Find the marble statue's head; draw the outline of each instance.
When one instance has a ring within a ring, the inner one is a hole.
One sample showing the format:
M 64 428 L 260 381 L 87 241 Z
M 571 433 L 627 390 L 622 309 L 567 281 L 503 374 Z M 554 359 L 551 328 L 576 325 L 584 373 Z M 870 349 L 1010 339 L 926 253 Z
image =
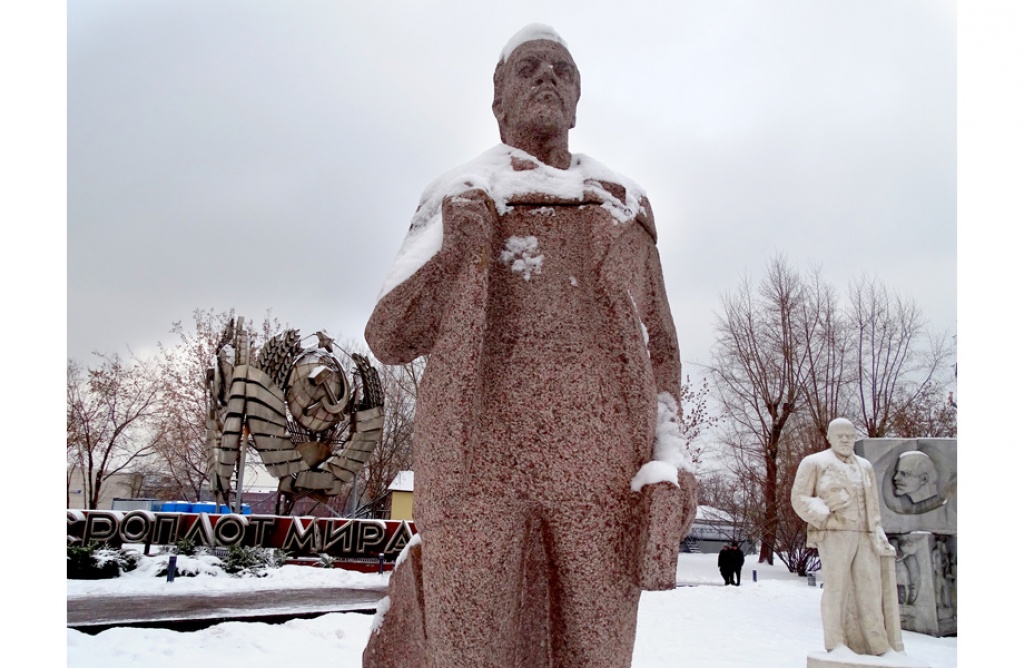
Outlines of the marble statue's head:
M 854 443 L 856 439 L 856 431 L 852 423 L 848 420 L 844 418 L 837 418 L 830 422 L 827 431 L 827 438 L 833 450 L 840 456 L 845 458 L 850 457 L 853 453 Z
M 895 496 L 907 496 L 912 502 L 917 503 L 938 495 L 938 477 L 937 470 L 933 461 L 925 452 L 917 451 L 909 451 L 901 454 L 898 459 L 893 477 L 894 492 Z
M 580 74 L 564 40 L 550 27 L 540 24 L 531 24 L 515 34 L 504 48 L 494 72 L 494 94 L 492 110 L 498 123 L 502 141 L 506 143 L 511 129 L 524 127 L 539 133 L 566 133 L 575 125 L 576 107 L 581 93 Z

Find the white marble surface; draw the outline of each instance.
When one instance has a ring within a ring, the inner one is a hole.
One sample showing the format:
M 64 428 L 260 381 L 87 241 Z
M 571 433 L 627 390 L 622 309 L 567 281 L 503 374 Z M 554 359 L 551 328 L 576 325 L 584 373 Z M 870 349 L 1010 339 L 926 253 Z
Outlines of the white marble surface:
M 869 461 L 854 454 L 855 429 L 848 420 L 838 418 L 830 423 L 827 434 L 831 449 L 807 456 L 799 465 L 792 489 L 791 502 L 796 513 L 808 523 L 808 546 L 818 548 L 821 557 L 824 582 L 821 610 L 825 650 L 853 649 L 851 653 L 880 656 L 887 651 L 903 649 L 893 562 L 897 551 L 888 543 L 882 527 L 875 474 Z

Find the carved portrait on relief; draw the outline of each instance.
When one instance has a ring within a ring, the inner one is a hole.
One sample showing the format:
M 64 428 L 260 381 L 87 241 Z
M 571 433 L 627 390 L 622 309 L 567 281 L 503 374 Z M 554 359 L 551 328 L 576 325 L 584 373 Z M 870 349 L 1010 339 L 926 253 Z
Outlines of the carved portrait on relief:
M 922 450 L 907 450 L 890 459 L 881 482 L 883 500 L 890 510 L 899 514 L 910 515 L 918 515 L 941 508 L 955 491 L 956 481 L 955 471 L 946 463 L 939 452 Z

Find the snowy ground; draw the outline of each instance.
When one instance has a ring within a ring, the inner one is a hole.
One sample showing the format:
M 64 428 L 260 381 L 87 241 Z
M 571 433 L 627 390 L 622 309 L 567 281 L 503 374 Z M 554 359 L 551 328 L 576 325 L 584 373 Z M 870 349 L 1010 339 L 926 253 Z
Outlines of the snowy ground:
M 822 590 L 808 586 L 806 580 L 787 573 L 784 567 L 757 565 L 758 583 L 752 582 L 753 564 L 744 569 L 742 587 L 723 587 L 715 566 L 717 555 L 680 554 L 677 581 L 696 585 L 665 592 L 646 592 L 642 595 L 633 665 L 638 668 L 675 668 L 682 665 L 727 668 L 790 668 L 803 666 L 808 652 L 822 649 L 818 606 Z M 366 614 L 329 614 L 312 620 L 294 620 L 280 625 L 232 622 L 189 633 L 155 629 L 114 628 L 93 636 L 67 629 L 67 667 L 157 668 L 229 662 L 233 665 L 321 665 L 326 662 L 334 668 L 359 668 L 372 617 Z M 150 575 L 134 574 L 108 581 L 67 581 L 67 597 L 168 592 L 305 587 L 327 584 L 358 587 L 379 585 L 381 576 L 287 565 L 266 578 L 248 579 L 204 576 L 177 579 L 172 585 Z M 954 668 L 957 664 L 957 640 L 904 632 L 907 654 L 936 668 Z
M 387 581 L 385 576 L 338 569 L 326 569 L 309 566 L 287 566 L 277 569 L 267 569 L 267 577 L 231 577 L 218 568 L 205 568 L 209 572 L 218 573 L 218 576 L 202 575 L 191 577 L 176 577 L 173 583 L 166 583 L 166 577 L 156 577 L 157 559 L 143 561 L 140 567 L 117 578 L 102 580 L 67 580 L 67 595 L 69 599 L 94 595 L 113 596 L 170 594 L 270 590 L 288 588 L 343 587 L 355 589 L 378 588 Z M 184 565 L 200 572 L 205 571 L 200 559 L 178 556 L 179 573 Z

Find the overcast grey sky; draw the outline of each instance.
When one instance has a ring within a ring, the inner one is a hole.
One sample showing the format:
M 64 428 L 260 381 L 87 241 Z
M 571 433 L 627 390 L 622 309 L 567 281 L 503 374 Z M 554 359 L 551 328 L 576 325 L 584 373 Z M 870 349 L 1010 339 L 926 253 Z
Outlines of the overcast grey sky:
M 359 338 L 424 187 L 435 177 L 499 142 L 490 106 L 492 69 L 507 38 L 529 22 L 549 23 L 564 37 L 581 71 L 583 92 L 569 145 L 642 184 L 653 204 L 669 295 L 685 360 L 707 362 L 713 339 L 713 312 L 722 293 L 735 288 L 745 272 L 758 279 L 770 255 L 779 250 L 801 268 L 819 265 L 839 289 L 866 272 L 916 300 L 936 332 L 956 333 L 956 19 L 952 0 L 761 0 L 589 2 L 338 1 L 74 0 L 68 4 L 67 355 L 84 361 L 91 351 L 152 353 L 158 341 L 172 343 L 171 322 L 189 319 L 194 308 L 230 309 L 258 320 L 266 311 L 306 334 L 325 327 L 333 336 Z

